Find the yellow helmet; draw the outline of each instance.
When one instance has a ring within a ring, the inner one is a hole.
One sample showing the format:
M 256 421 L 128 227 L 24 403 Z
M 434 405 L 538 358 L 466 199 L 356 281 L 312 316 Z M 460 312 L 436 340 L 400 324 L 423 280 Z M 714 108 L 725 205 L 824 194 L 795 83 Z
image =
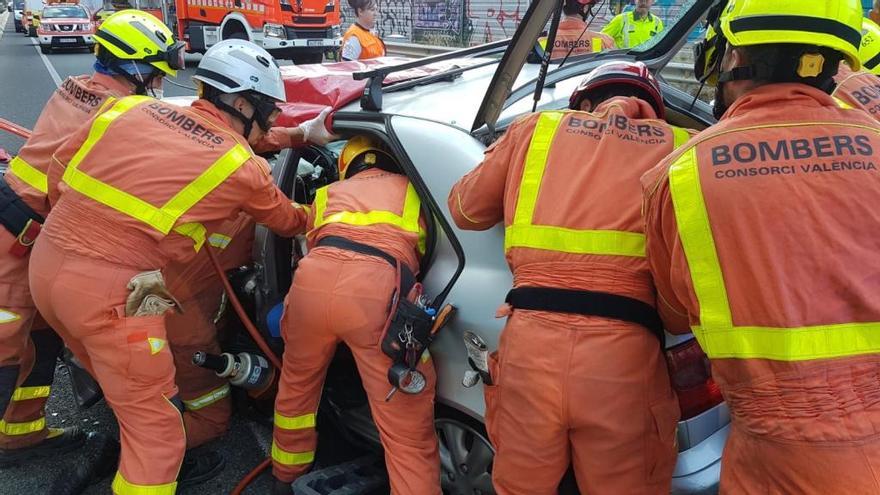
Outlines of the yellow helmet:
M 171 76 L 176 76 L 177 70 L 183 69 L 184 65 L 183 57 L 185 44 L 181 42 L 176 42 L 173 34 L 169 28 L 156 17 L 143 11 L 129 9 L 116 12 L 103 21 L 94 36 L 99 46 L 96 51 L 100 59 L 108 54 L 118 60 L 140 62 L 146 63 Z
M 359 172 L 371 167 L 376 167 L 384 170 L 397 171 L 398 167 L 396 160 L 392 157 L 383 149 L 381 144 L 367 136 L 363 135 L 357 135 L 349 140 L 343 148 L 338 157 L 338 170 L 340 179 L 344 179 L 352 176 Z
M 731 46 L 743 46 L 773 44 L 800 44 L 827 47 L 842 53 L 849 64 L 855 71 L 860 67 L 859 54 L 863 13 L 860 0 L 823 0 L 819 1 L 793 0 L 730 0 L 721 15 L 721 30 Z
M 864 18 L 862 26 L 862 39 L 859 54 L 863 69 L 876 75 L 880 75 L 880 27 L 871 20 Z

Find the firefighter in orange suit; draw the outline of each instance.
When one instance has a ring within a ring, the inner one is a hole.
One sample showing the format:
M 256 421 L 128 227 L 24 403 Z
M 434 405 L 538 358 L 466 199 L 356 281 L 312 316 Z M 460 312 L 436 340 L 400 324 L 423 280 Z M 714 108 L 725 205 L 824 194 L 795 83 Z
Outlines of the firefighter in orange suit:
M 31 256 L 30 287 L 38 309 L 99 383 L 119 423 L 122 448 L 118 470 L 112 485 L 114 493 L 174 494 L 179 482 L 198 480 L 200 461 L 184 462 L 185 433 L 172 356 L 167 344 L 165 314 L 180 308 L 165 286 L 161 271 L 170 261 L 185 262 L 195 256 L 219 225 L 243 211 L 281 235 L 292 236 L 305 230 L 306 211 L 288 200 L 273 183 L 267 163 L 253 153 L 249 144 L 259 142 L 278 115 L 277 103 L 286 100 L 280 70 L 266 51 L 247 41 L 229 40 L 214 45 L 204 56 L 194 77 L 202 86 L 201 97 L 188 109 L 133 95 L 110 104 L 56 152 L 48 175 L 49 199 L 53 207 Z
M 389 314 L 389 302 L 397 284 L 397 273 L 391 262 L 400 262 L 410 274 L 417 274 L 420 256 L 424 254 L 426 233 L 418 194 L 390 155 L 365 136 L 358 136 L 349 141 L 340 156 L 340 181 L 317 191 L 309 222 L 308 238 L 311 249 L 298 265 L 290 292 L 285 300 L 281 325 L 285 346 L 283 367 L 275 409 L 275 424 L 272 454 L 276 493 L 290 493 L 290 483 L 308 470 L 312 463 L 317 440 L 315 416 L 327 368 L 338 343 L 345 342 L 353 353 L 384 448 L 392 495 L 440 495 L 440 483 L 438 443 L 433 426 L 435 372 L 428 353 L 424 354 L 417 368 L 425 376 L 425 390 L 417 394 L 398 393 L 386 401 L 390 386 L 387 378 L 391 361 L 378 346 Z
M 485 385 L 487 431 L 496 449 L 492 480 L 499 495 L 553 495 L 570 463 L 582 492 L 617 494 L 668 494 L 676 455 L 675 434 L 679 411 L 662 355 L 663 329 L 655 310 L 655 293 L 648 270 L 640 210 L 639 177 L 689 138 L 689 132 L 663 122 L 664 106 L 658 83 L 643 63 L 615 62 L 601 66 L 587 76 L 571 98 L 570 110 L 532 114 L 515 121 L 488 150 L 482 163 L 453 186 L 447 203 L 455 223 L 464 230 L 486 230 L 503 221 L 506 257 L 514 276 L 514 286 L 498 315 L 509 317 L 496 352 L 490 356 L 491 385 Z
M 198 351 L 220 354 L 221 350 L 217 338 L 217 324 L 225 320 L 220 319 L 225 308 L 222 304 L 223 285 L 207 255 L 200 254 L 194 260 L 170 263 L 163 271 L 169 290 L 182 305 L 183 313 L 171 313 L 166 316 L 166 330 L 176 369 L 176 381 L 184 407 L 183 417 L 186 430 L 187 448 L 191 449 L 222 436 L 228 430 L 231 414 L 231 399 L 228 379 L 218 378 L 213 371 L 192 364 L 192 355 Z M 218 260 L 226 271 L 248 264 L 251 260 L 255 224 L 253 218 L 244 212 L 224 222 L 213 232 L 209 233 L 206 241 L 217 254 Z M 323 145 L 335 137 L 326 129 L 324 121 L 329 112 L 327 108 L 315 118 L 291 128 L 273 127 L 253 148 L 256 153 L 303 146 L 309 143 Z
M 575 56 L 592 53 L 616 48 L 613 38 L 603 33 L 589 30 L 585 19 L 588 14 L 588 10 L 593 4 L 594 0 L 566 0 L 563 6 L 564 17 L 560 21 L 551 55 L 551 59 L 562 59 L 568 55 Z M 546 37 L 542 37 L 538 40 L 542 49 L 546 50 Z
M 731 411 L 731 430 L 721 459 L 721 494 L 863 494 L 880 493 L 880 301 L 876 296 L 880 275 L 880 216 L 876 208 L 880 179 L 876 158 L 880 147 L 880 125 L 863 111 L 840 108 L 829 94 L 841 59 L 858 69 L 862 10 L 858 0 L 831 0 L 823 2 L 767 2 L 763 0 L 730 0 L 709 14 L 710 36 L 700 45 L 695 72 L 699 78 L 717 85 L 716 107 L 719 123 L 704 131 L 642 178 L 646 196 L 647 252 L 667 328 L 673 333 L 693 332 L 711 361 L 713 375 Z
M 837 86 L 832 94 L 844 107 L 858 108 L 866 111 L 876 118 L 880 119 L 880 68 L 880 27 L 870 19 L 864 18 L 862 25 L 862 37 L 859 52 L 859 56 L 862 66 L 862 70 L 854 71 L 846 63 L 842 63 L 835 78 Z
M 163 60 L 150 60 L 153 55 L 172 50 L 171 32 L 157 19 L 144 11 L 124 10 L 110 16 L 94 36 L 97 43 L 94 75 L 67 78 L 48 101 L 36 124 L 31 137 L 12 162 L 4 178 L 0 180 L 0 220 L 5 228 L 0 230 L 0 416 L 0 466 L 49 455 L 57 455 L 81 445 L 85 437 L 78 428 L 47 428 L 44 409 L 54 377 L 55 365 L 62 346 L 61 340 L 36 312 L 27 283 L 27 273 L 31 247 L 50 208 L 47 196 L 47 173 L 52 155 L 86 120 L 117 98 L 134 94 L 154 94 L 160 90 L 164 75 L 174 75 L 177 71 Z M 157 38 L 140 30 L 138 26 L 145 30 L 167 33 L 167 43 L 160 45 Z M 126 53 L 109 41 L 110 37 L 137 48 Z
M 375 29 L 378 13 L 376 0 L 348 0 L 356 16 L 356 20 L 347 30 L 343 37 L 341 55 L 344 60 L 360 60 L 381 57 L 386 55 L 386 48 L 384 42 L 371 30 Z

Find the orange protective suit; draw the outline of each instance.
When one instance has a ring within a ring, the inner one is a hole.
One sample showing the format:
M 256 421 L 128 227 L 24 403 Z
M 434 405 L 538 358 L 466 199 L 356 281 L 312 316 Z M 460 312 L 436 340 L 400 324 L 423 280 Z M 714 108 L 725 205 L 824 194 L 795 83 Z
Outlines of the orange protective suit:
M 841 63 L 838 74 L 835 78 L 837 86 L 832 94 L 837 99 L 854 108 L 862 109 L 869 113 L 876 119 L 880 119 L 880 77 L 866 71 L 852 71 L 846 63 Z
M 55 365 L 61 349 L 61 341 L 36 312 L 27 282 L 27 275 L 30 253 L 26 250 L 21 257 L 11 253 L 9 248 L 32 239 L 20 241 L 5 228 L 0 227 L 0 308 L 6 316 L 0 320 L 0 414 L 4 414 L 0 426 L 0 449 L 11 449 L 33 445 L 43 440 L 50 431 L 46 428 L 44 407 L 54 378 Z M 129 94 L 129 89 L 109 76 L 97 74 L 90 76 L 71 77 L 65 80 L 48 101 L 35 126 L 31 137 L 12 162 L 3 180 L 37 215 L 44 217 L 49 213 L 46 178 L 52 155 L 65 141 L 109 99 Z M 9 407 L 3 407 L 10 398 Z
M 426 353 L 418 367 L 428 382 L 421 394 L 409 395 L 399 392 L 387 403 L 384 398 L 390 390 L 387 374 L 392 361 L 379 347 L 392 293 L 396 285 L 396 270 L 384 259 L 330 247 L 316 247 L 299 263 L 290 292 L 285 300 L 282 334 L 286 344 L 282 372 L 276 404 L 273 456 L 273 473 L 279 480 L 292 481 L 307 471 L 312 462 L 316 445 L 315 416 L 328 365 L 339 342 L 347 343 L 353 353 L 383 445 L 393 494 L 440 495 L 440 482 L 438 444 L 433 425 L 435 370 Z M 417 204 L 410 203 L 404 208 L 405 198 L 412 198 L 406 176 L 369 169 L 328 187 L 326 210 L 316 204 L 310 218 L 309 240 L 311 245 L 328 236 L 338 236 L 383 250 L 416 271 L 418 267 L 418 249 L 424 228 L 417 227 L 415 232 L 384 223 L 361 226 L 339 223 L 338 212 L 389 212 L 406 218 L 406 211 L 413 212 L 412 224 L 420 224 Z
M 640 325 L 619 320 L 557 312 L 522 310 L 503 307 L 498 316 L 509 315 L 497 352 L 492 354 L 490 373 L 495 384 L 485 387 L 487 429 L 496 449 L 492 478 L 498 494 L 554 494 L 565 471 L 572 463 L 581 492 L 595 494 L 668 493 L 676 457 L 675 434 L 679 413 L 657 337 Z M 503 220 L 506 230 L 506 257 L 514 276 L 514 286 L 598 291 L 630 297 L 653 307 L 655 296 L 644 254 L 638 178 L 690 135 L 659 120 L 650 104 L 634 98 L 615 98 L 602 103 L 594 113 L 572 111 L 530 115 L 514 123 L 487 151 L 483 162 L 451 188 L 448 204 L 454 220 L 461 229 L 485 230 Z M 588 252 L 601 246 L 603 236 L 613 237 L 619 244 L 602 255 Z M 566 246 L 534 232 L 535 228 L 558 236 L 579 235 Z M 529 166 L 526 162 L 541 145 L 531 143 L 547 143 L 549 154 Z M 554 136 L 547 138 L 548 115 L 560 120 Z
M 167 343 L 165 316 L 126 316 L 125 309 L 129 280 L 138 273 L 166 266 L 170 260 L 183 263 L 194 257 L 207 232 L 217 232 L 221 223 L 243 211 L 283 236 L 303 232 L 307 216 L 303 208 L 291 203 L 272 182 L 266 161 L 254 156 L 246 141 L 234 131 L 227 117 L 204 99 L 185 109 L 144 97 L 129 97 L 116 102 L 77 133 L 56 153 L 49 174 L 49 197 L 53 207 L 33 256 L 29 280 L 37 307 L 98 381 L 119 422 L 122 447 L 120 463 L 113 485 L 114 492 L 147 491 L 159 495 L 174 492 L 185 445 L 185 434 L 174 377 L 175 369 Z M 131 146 L 131 139 L 138 139 L 138 147 Z
M 722 458 L 721 492 L 727 494 L 781 494 L 880 493 L 880 347 L 878 343 L 880 260 L 876 256 L 880 218 L 874 202 L 880 193 L 880 176 L 875 159 L 880 148 L 880 126 L 865 112 L 840 108 L 828 94 L 800 84 L 771 84 L 754 89 L 733 103 L 717 125 L 709 128 L 642 178 L 646 197 L 648 256 L 668 330 L 679 334 L 692 330 L 712 362 L 712 373 L 730 409 L 732 428 Z
M 166 330 L 176 369 L 176 380 L 185 409 L 183 416 L 186 431 L 187 449 L 193 448 L 223 435 L 228 429 L 231 412 L 230 386 L 227 380 L 217 377 L 213 371 L 193 365 L 192 357 L 195 352 L 202 351 L 217 354 L 221 352 L 217 336 L 215 321 L 221 308 L 221 298 L 224 292 L 223 285 L 206 253 L 201 253 L 189 263 L 170 263 L 163 272 L 166 278 L 169 291 L 177 297 L 184 309 L 183 314 L 173 313 L 166 316 Z M 223 223 L 217 231 L 209 236 L 208 243 L 217 253 L 218 260 L 225 271 L 248 264 L 251 258 L 255 223 L 249 215 L 242 213 L 238 217 Z
M 186 428 L 187 450 L 220 437 L 228 430 L 231 413 L 231 399 L 228 381 L 220 378 L 212 371 L 193 365 L 191 359 L 194 352 L 203 351 L 216 354 L 221 352 L 214 321 L 221 308 L 221 298 L 224 291 L 223 285 L 207 255 L 201 254 L 186 263 L 171 262 L 163 271 L 170 292 L 175 295 L 183 307 L 183 314 L 171 313 L 166 318 L 166 329 L 176 371 L 176 380 L 184 406 L 183 420 Z M 225 271 L 249 264 L 254 236 L 254 220 L 248 215 L 242 212 L 238 217 L 228 220 L 208 236 L 208 242 L 217 253 L 219 262 Z M 273 127 L 253 149 L 258 153 L 305 145 L 304 141 L 296 141 L 283 129 Z
M 571 49 L 571 57 L 615 48 L 614 39 L 604 33 L 587 30 L 586 22 L 575 16 L 567 16 L 560 21 L 551 55 L 552 59 L 560 59 L 565 57 Z

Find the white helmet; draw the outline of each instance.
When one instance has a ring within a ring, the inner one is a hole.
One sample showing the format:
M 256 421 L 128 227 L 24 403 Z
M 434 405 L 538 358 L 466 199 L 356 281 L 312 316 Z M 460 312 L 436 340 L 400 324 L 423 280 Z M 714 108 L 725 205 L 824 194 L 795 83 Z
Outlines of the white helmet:
M 282 102 L 287 100 L 279 66 L 272 56 L 264 49 L 248 40 L 223 40 L 207 50 L 197 68 L 193 78 L 228 94 L 249 91 L 264 95 Z

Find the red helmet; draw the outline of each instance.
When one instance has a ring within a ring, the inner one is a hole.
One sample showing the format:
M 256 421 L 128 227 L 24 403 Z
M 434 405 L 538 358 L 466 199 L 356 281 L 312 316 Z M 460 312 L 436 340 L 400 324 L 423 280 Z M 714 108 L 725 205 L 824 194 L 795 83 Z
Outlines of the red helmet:
M 659 118 L 663 119 L 665 115 L 665 109 L 659 83 L 644 63 L 638 62 L 617 61 L 603 64 L 592 71 L 584 78 L 570 97 L 569 108 L 578 110 L 583 100 L 588 98 L 590 93 L 602 87 L 612 85 L 627 86 L 638 89 L 647 96 L 647 100 L 654 108 Z

